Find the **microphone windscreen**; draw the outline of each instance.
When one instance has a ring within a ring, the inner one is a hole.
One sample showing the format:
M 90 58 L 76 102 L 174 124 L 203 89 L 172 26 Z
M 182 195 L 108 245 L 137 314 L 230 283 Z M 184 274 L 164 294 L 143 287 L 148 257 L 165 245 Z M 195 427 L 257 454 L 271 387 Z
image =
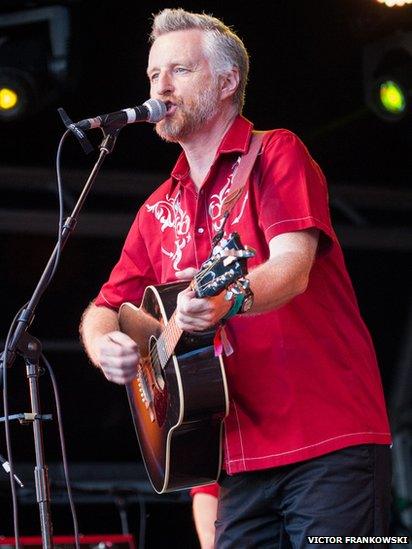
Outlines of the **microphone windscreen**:
M 142 104 L 149 110 L 149 117 L 147 121 L 152 123 L 156 123 L 162 120 L 166 115 L 167 111 L 167 107 L 165 103 L 159 100 L 154 99 L 150 99 Z

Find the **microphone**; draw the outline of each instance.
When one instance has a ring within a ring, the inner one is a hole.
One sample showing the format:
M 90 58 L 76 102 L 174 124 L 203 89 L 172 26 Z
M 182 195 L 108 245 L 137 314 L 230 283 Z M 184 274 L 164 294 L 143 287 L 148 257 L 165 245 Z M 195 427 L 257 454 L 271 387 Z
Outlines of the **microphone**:
M 102 115 L 92 118 L 84 119 L 72 125 L 79 130 L 85 130 L 104 127 L 121 128 L 126 125 L 141 122 L 157 123 L 165 117 L 167 112 L 167 107 L 165 103 L 159 100 L 153 99 L 149 99 L 141 105 L 111 113 Z

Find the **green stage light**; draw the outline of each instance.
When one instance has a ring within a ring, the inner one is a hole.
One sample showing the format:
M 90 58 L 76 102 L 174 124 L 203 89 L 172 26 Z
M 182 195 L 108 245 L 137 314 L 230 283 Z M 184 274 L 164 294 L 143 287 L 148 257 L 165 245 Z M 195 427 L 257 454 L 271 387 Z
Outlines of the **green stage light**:
M 406 107 L 406 96 L 401 86 L 396 82 L 392 80 L 387 80 L 380 84 L 379 94 L 381 103 L 383 108 L 391 114 L 396 116 L 397 115 L 402 116 L 405 111 Z
M 403 119 L 410 119 L 412 114 L 412 32 L 397 31 L 374 42 L 365 45 L 363 59 L 364 89 L 365 101 L 368 106 L 377 116 L 389 122 L 399 122 Z

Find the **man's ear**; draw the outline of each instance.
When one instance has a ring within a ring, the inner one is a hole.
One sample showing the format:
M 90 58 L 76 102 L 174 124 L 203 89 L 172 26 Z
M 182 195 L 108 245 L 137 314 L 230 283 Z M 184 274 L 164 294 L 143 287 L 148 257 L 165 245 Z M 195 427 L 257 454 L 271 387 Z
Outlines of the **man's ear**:
M 237 67 L 233 67 L 229 72 L 224 74 L 220 76 L 220 81 L 221 99 L 225 99 L 230 97 L 234 95 L 239 85 L 240 78 L 239 71 Z

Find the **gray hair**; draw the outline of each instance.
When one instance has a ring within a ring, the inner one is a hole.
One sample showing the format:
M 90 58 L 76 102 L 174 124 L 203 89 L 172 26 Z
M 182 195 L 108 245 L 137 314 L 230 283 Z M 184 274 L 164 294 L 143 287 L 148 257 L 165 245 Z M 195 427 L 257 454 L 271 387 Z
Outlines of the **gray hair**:
M 154 16 L 152 30 L 149 39 L 152 44 L 160 36 L 174 31 L 199 29 L 205 32 L 205 52 L 211 62 L 212 67 L 217 74 L 225 74 L 235 66 L 239 71 L 239 85 L 233 97 L 233 101 L 237 106 L 239 114 L 241 112 L 244 104 L 246 87 L 249 69 L 249 56 L 241 39 L 227 26 L 221 20 L 206 14 L 191 13 L 180 8 L 176 9 L 164 9 Z

